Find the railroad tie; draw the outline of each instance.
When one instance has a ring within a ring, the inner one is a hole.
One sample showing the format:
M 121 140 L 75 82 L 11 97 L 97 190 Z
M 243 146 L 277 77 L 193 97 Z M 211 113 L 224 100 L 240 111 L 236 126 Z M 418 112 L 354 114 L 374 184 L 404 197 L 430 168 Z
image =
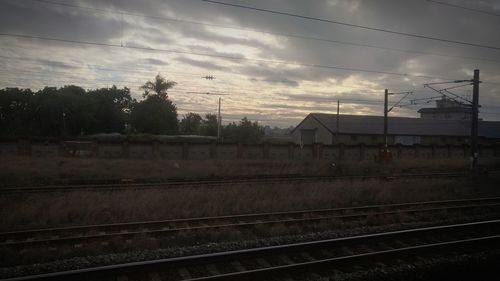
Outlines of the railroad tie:
M 322 275 L 312 272 L 308 274 L 308 277 L 313 280 L 319 280 L 323 277 L 321 276 Z
M 206 267 L 207 270 L 210 274 L 215 275 L 219 275 L 220 273 L 215 264 L 208 264 Z
M 160 281 L 162 280 L 157 272 L 151 272 L 153 273 L 149 273 L 149 277 L 151 281 Z
M 312 257 L 309 253 L 305 252 L 301 252 L 300 256 L 301 255 L 306 261 L 315 261 L 316 259 Z
M 412 239 L 411 238 L 411 242 L 416 245 L 420 245 L 425 244 L 421 239 L 421 238 L 416 237 Z
M 343 254 L 348 255 L 352 255 L 353 253 L 352 249 L 345 246 L 342 246 L 344 247 L 340 247 L 342 248 L 340 249 Z
M 324 249 L 320 251 L 322 252 L 321 253 L 327 257 L 333 257 L 334 255 L 330 250 Z
M 284 255 L 280 255 L 279 258 L 286 264 L 294 264 L 294 263 L 289 257 Z
M 238 271 L 246 271 L 246 269 L 241 263 L 237 261 L 233 261 L 232 263 L 231 261 L 232 266 Z
M 394 247 L 390 246 L 387 244 L 383 242 L 379 242 L 378 245 L 381 249 L 386 250 L 390 249 L 394 249 Z
M 270 263 L 264 259 L 260 258 L 256 260 L 258 261 L 257 262 L 260 266 L 265 267 L 271 267 Z
M 395 244 L 400 247 L 403 248 L 408 246 L 408 244 L 401 241 L 401 240 L 398 240 L 394 241 L 394 243 Z
M 369 246 L 365 244 L 362 244 L 358 246 L 360 250 L 361 250 L 365 252 L 373 252 L 373 249 L 369 247 Z
M 128 281 L 129 279 L 127 276 L 123 275 L 122 276 L 118 276 L 116 280 L 119 281 Z
M 192 277 L 189 271 L 185 268 L 179 268 L 178 271 L 179 275 L 184 279 L 192 279 Z
M 343 274 L 344 274 L 344 272 L 338 269 L 333 269 L 328 271 L 332 273 L 330 274 L 334 277 L 339 276 Z

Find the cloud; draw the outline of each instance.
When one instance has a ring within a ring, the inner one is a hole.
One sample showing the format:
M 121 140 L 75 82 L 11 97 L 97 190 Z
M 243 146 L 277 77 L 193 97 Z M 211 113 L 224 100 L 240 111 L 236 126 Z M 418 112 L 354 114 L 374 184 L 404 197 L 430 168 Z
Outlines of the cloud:
M 200 91 L 206 89 L 231 94 L 224 98 L 224 113 L 238 120 L 245 115 L 276 122 L 278 126 L 291 125 L 310 111 L 332 112 L 336 99 L 341 99 L 343 113 L 380 114 L 379 104 L 365 101 L 380 101 L 384 88 L 394 92 L 412 90 L 416 99 L 435 94 L 423 88 L 423 83 L 434 82 L 438 79 L 353 71 L 359 69 L 457 79 L 471 79 L 473 69 L 481 69 L 480 99 L 482 111 L 500 113 L 500 66 L 500 51 L 404 36 L 223 6 L 196 1 L 123 0 L 119 1 L 81 0 L 75 3 L 92 9 L 81 9 L 30 1 L 0 1 L 0 32 L 43 36 L 82 41 L 107 43 L 145 48 L 177 50 L 185 53 L 138 50 L 0 37 L 0 60 L 8 72 L 0 74 L 0 87 L 12 86 L 23 81 L 13 79 L 14 71 L 31 71 L 34 77 L 45 77 L 32 86 L 40 87 L 47 80 L 52 85 L 64 85 L 63 81 L 94 87 L 110 85 L 129 86 L 136 94 L 139 85 L 160 72 L 179 82 L 178 93 L 171 95 L 175 102 L 202 111 L 216 109 L 216 104 L 205 105 L 213 99 L 184 94 L 181 91 Z M 486 45 L 500 46 L 500 34 L 497 30 L 498 17 L 421 1 L 407 1 L 381 0 L 375 1 L 341 0 L 306 1 L 298 0 L 252 0 L 245 3 L 252 6 L 344 22 L 440 38 Z M 477 1 L 453 0 L 454 4 L 490 11 L 500 11 L 497 1 Z M 299 38 L 303 36 L 383 47 L 412 50 L 418 53 L 402 52 Z M 394 115 L 415 116 L 417 108 L 398 108 Z M 208 71 L 218 79 L 204 85 L 199 74 Z M 352 70 L 312 67 L 308 64 L 347 68 Z M 482 118 L 500 120 L 500 114 L 483 115 Z M 471 90 L 466 88 L 456 93 L 467 96 Z M 448 55 L 444 56 L 425 55 L 420 52 Z M 235 29 L 220 28 L 213 25 L 231 26 Z M 272 63 L 284 60 L 292 64 Z M 196 24 L 192 22 L 205 22 L 211 25 Z M 186 53 L 196 53 L 208 55 L 190 55 Z M 110 11 L 97 11 L 93 8 Z
M 205 69 L 211 71 L 218 70 L 225 71 L 228 69 L 227 68 L 211 61 L 203 60 L 197 60 L 186 57 L 182 56 L 184 57 L 179 57 L 174 60 L 176 60 L 187 64 Z
M 155 65 L 164 66 L 169 65 L 169 63 L 159 59 L 151 58 L 144 58 L 146 59 L 141 59 L 142 62 L 146 64 Z

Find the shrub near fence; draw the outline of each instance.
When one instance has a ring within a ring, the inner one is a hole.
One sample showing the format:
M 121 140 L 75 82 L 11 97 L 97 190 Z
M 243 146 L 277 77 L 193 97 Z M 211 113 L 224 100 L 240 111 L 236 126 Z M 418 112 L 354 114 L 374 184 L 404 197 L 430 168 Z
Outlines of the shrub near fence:
M 311 160 L 325 160 L 335 162 L 379 161 L 382 147 L 373 145 L 326 145 L 318 144 L 301 146 L 293 144 L 266 144 L 252 145 L 204 143 L 174 142 L 132 142 L 128 141 L 114 142 L 69 141 L 61 142 L 54 141 L 34 142 L 21 141 L 16 143 L 11 142 L 5 143 L 0 143 L 0 156 L 63 157 L 123 158 L 136 159 L 196 160 L 207 160 L 211 159 L 224 160 L 253 159 L 310 161 Z M 394 159 L 423 159 L 468 158 L 470 154 L 469 145 L 414 145 L 410 146 L 397 145 L 388 147 Z M 500 145 L 483 145 L 479 147 L 480 156 L 486 158 L 500 158 Z

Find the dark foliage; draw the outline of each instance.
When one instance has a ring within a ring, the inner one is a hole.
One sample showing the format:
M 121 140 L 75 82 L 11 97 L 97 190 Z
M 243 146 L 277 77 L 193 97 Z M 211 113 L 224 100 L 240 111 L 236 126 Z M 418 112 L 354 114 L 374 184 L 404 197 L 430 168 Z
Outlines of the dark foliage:
M 148 95 L 146 99 L 138 103 L 133 107 L 131 116 L 132 126 L 136 132 L 152 134 L 176 134 L 178 130 L 177 110 L 175 105 L 169 99 L 161 97 L 160 95 Z
M 258 125 L 258 122 L 252 122 L 245 117 L 237 124 L 233 122 L 229 124 L 223 128 L 223 137 L 225 142 L 233 142 L 249 144 L 254 144 L 259 143 L 264 135 L 264 128 Z
M 191 113 L 186 114 L 180 122 L 179 126 L 180 132 L 181 134 L 190 135 L 199 135 L 200 133 L 202 121 L 202 117 L 198 114 L 190 112 Z
M 83 134 L 123 132 L 130 111 L 130 107 L 133 102 L 128 88 L 118 89 L 117 87 L 105 88 L 87 91 L 77 86 L 66 86 L 61 88 L 47 87 L 42 90 L 35 92 L 28 89 L 8 88 L 0 90 L 0 124 L 2 129 L 0 135 L 5 136 L 72 136 Z
M 202 120 L 201 129 L 201 133 L 202 135 L 211 136 L 217 136 L 218 126 L 217 115 L 213 114 L 206 114 L 204 120 Z

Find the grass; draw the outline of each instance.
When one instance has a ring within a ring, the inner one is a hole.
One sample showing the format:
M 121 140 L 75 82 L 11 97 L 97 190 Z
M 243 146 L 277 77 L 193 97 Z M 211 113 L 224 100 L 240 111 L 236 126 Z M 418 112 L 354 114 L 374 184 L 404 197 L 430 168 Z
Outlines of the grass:
M 476 179 L 415 179 L 387 181 L 368 180 L 364 181 L 339 181 L 315 184 L 305 183 L 264 185 L 238 184 L 227 186 L 204 188 L 182 188 L 112 191 L 81 191 L 73 192 L 3 195 L 0 199 L 0 216 L 2 220 L 0 231 L 10 231 L 20 229 L 56 227 L 75 225 L 95 224 L 210 216 L 245 213 L 328 208 L 374 204 L 421 201 L 484 196 L 500 195 L 499 178 L 489 178 Z
M 263 175 L 300 174 L 304 175 L 361 174 L 374 174 L 408 173 L 446 171 L 467 171 L 469 163 L 467 159 L 437 159 L 397 160 L 385 165 L 369 161 L 336 163 L 335 168 L 330 161 L 281 161 L 259 160 L 186 160 L 182 161 L 166 160 L 114 159 L 43 158 L 29 157 L 2 157 L 0 163 L 0 186 L 15 186 L 38 185 L 63 184 L 81 180 L 159 179 L 172 178 L 198 178 L 218 176 Z M 480 159 L 480 163 L 484 169 L 500 169 L 500 158 L 498 159 Z
M 104 180 L 127 179 L 147 179 L 184 178 L 197 178 L 219 176 L 258 175 L 301 174 L 321 174 L 327 172 L 328 166 L 325 162 L 300 162 L 278 161 L 250 160 L 233 161 L 229 160 L 211 160 L 205 161 L 187 160 L 183 161 L 163 160 L 118 159 L 104 159 L 46 158 L 13 157 L 0 159 L 0 186 L 42 185 L 49 184 L 63 184 L 75 180 Z

